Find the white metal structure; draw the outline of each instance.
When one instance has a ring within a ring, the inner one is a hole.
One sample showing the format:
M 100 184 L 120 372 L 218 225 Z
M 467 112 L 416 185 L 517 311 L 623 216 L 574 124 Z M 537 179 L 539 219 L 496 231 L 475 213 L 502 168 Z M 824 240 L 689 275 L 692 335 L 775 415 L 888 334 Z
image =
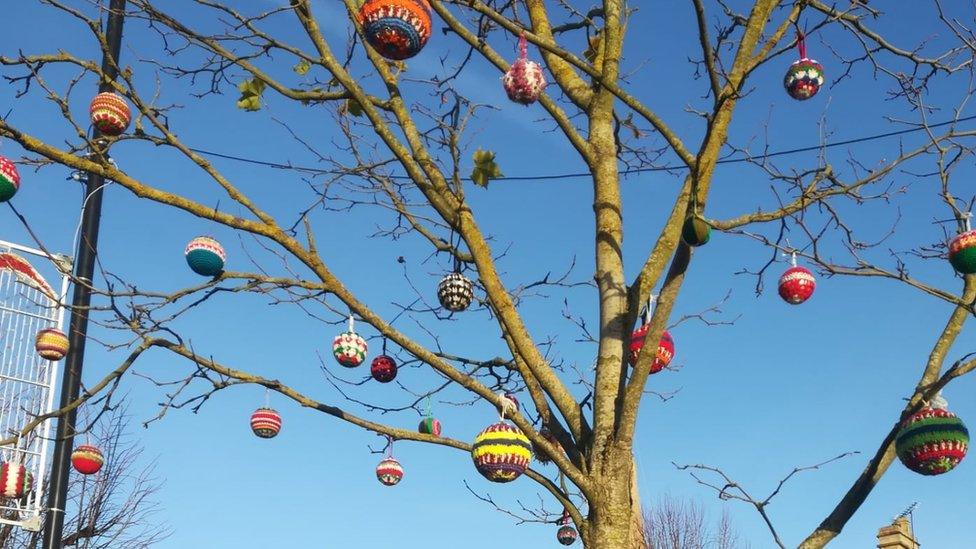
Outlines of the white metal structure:
M 0 240 L 0 440 L 16 436 L 33 418 L 53 411 L 55 388 L 59 364 L 41 358 L 35 351 L 35 336 L 40 329 L 55 327 L 63 331 L 64 308 L 71 267 L 69 258 L 50 255 L 42 251 Z M 11 524 L 35 531 L 40 529 L 48 456 L 48 444 L 53 420 L 46 420 L 15 444 L 0 447 L 0 462 L 21 462 L 33 477 L 33 489 L 21 500 L 0 497 L 0 523 Z M 61 278 L 60 291 L 55 291 L 36 268 L 35 264 L 51 276 Z

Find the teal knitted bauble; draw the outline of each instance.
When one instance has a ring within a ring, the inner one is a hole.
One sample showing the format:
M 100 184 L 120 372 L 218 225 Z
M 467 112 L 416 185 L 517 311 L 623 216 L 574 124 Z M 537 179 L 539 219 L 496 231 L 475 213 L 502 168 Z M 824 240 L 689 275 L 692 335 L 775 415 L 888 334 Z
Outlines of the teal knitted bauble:
M 972 274 L 976 273 L 976 230 L 971 230 L 958 235 L 949 243 L 949 258 L 950 262 L 957 271 L 964 274 Z
M 203 276 L 214 277 L 218 275 L 223 271 L 226 255 L 221 245 L 215 240 L 209 237 L 202 236 L 192 240 L 188 245 L 185 251 L 186 259 L 187 263 L 194 272 Z

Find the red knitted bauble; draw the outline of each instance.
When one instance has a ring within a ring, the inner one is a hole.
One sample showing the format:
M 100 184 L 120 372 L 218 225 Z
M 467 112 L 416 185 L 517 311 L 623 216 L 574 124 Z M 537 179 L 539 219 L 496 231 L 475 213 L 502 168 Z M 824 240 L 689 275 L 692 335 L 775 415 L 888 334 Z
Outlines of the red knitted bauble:
M 250 421 L 251 428 L 255 435 L 261 438 L 273 438 L 280 432 L 282 425 L 282 418 L 278 412 L 270 408 L 263 407 L 256 410 L 252 415 Z
M 527 59 L 527 44 L 523 35 L 519 40 L 519 47 L 520 53 L 519 57 L 511 66 L 502 78 L 504 88 L 510 100 L 525 105 L 529 105 L 537 101 L 547 84 L 544 72 L 541 66 L 537 63 Z
M 71 461 L 75 470 L 84 475 L 90 475 L 96 473 L 103 467 L 104 459 L 102 452 L 97 447 L 90 445 L 80 445 L 71 453 Z
M 816 285 L 816 281 L 814 276 L 810 270 L 800 266 L 794 266 L 783 273 L 779 280 L 778 291 L 783 300 L 790 304 L 796 305 L 804 302 L 810 298 L 814 292 Z
M 370 370 L 372 378 L 381 383 L 388 383 L 395 379 L 397 372 L 397 365 L 394 359 L 387 355 L 380 355 L 373 359 Z
M 674 356 L 675 350 L 674 342 L 669 332 L 665 330 L 662 334 L 656 356 L 652 364 L 650 372 L 652 374 L 658 373 L 666 367 L 670 363 Z M 632 333 L 629 349 L 630 349 L 629 362 L 631 366 L 635 365 L 646 338 L 650 325 L 645 324 Z

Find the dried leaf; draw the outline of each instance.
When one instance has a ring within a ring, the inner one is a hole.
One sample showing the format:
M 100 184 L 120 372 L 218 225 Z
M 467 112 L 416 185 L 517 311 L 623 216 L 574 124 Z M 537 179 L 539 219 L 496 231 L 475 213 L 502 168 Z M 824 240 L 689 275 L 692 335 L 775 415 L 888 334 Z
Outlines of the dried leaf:
M 311 66 L 309 62 L 305 59 L 301 59 L 298 64 L 293 67 L 293 71 L 299 75 L 304 75 L 308 73 Z

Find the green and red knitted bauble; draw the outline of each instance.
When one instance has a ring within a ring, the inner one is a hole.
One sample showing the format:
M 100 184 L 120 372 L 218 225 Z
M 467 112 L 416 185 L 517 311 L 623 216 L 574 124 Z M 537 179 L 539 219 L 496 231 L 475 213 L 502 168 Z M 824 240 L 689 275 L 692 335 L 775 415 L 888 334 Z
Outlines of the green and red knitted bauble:
M 384 354 L 372 359 L 370 371 L 372 378 L 381 383 L 388 383 L 394 380 L 397 374 L 397 364 L 393 358 Z
M 506 483 L 515 480 L 525 472 L 532 460 L 532 447 L 529 440 L 518 427 L 502 421 L 491 425 L 484 430 L 476 437 L 472 446 L 471 455 L 475 466 L 479 473 L 491 482 Z
M 402 479 L 404 475 L 404 470 L 398 461 L 394 457 L 390 456 L 380 462 L 376 469 L 376 475 L 378 480 L 383 484 L 387 486 L 393 486 L 399 483 Z
M 801 266 L 795 265 L 783 273 L 779 280 L 778 287 L 779 294 L 783 300 L 790 304 L 795 305 L 801 304 L 807 300 L 813 295 L 816 285 L 816 280 L 811 271 Z
M 20 177 L 15 164 L 6 157 L 0 156 L 0 202 L 5 202 L 9 200 L 15 195 L 19 188 L 20 184 Z
M 90 105 L 90 115 L 92 124 L 103 134 L 111 136 L 117 136 L 124 132 L 128 126 L 131 118 L 131 112 L 129 106 L 123 98 L 114 92 L 102 92 L 95 96 Z
M 69 350 L 69 341 L 66 335 L 61 331 L 55 328 L 47 328 L 39 331 L 36 336 L 35 341 L 35 349 L 39 356 L 50 361 L 58 361 L 64 358 Z
M 969 230 L 956 236 L 949 244 L 949 260 L 953 267 L 959 272 L 963 274 L 976 274 L 976 230 Z
M 905 421 L 896 438 L 896 452 L 902 463 L 912 471 L 925 475 L 940 475 L 953 469 L 966 456 L 969 439 L 968 430 L 960 419 L 947 410 L 927 407 L 914 414 Z
M 185 250 L 185 255 L 187 263 L 194 272 L 200 275 L 210 277 L 214 277 L 220 274 L 223 270 L 226 258 L 226 254 L 221 244 L 213 238 L 206 236 L 200 236 L 190 241 Z
M 800 101 L 808 99 L 816 95 L 824 83 L 824 70 L 822 65 L 816 61 L 807 57 L 804 33 L 797 28 L 797 46 L 800 58 L 790 65 L 784 79 L 784 86 L 788 94 L 793 98 Z
M 282 420 L 281 415 L 275 410 L 267 407 L 257 408 L 250 418 L 250 424 L 252 431 L 256 436 L 266 439 L 274 438 L 280 431 L 282 427 Z
M 104 463 L 104 457 L 100 449 L 92 445 L 81 445 L 74 449 L 71 455 L 71 462 L 74 469 L 82 475 L 90 475 L 98 473 L 101 469 Z
M 675 352 L 675 347 L 673 339 L 669 332 L 665 330 L 662 334 L 654 361 L 652 362 L 650 373 L 653 374 L 657 373 L 664 369 L 670 363 L 674 356 Z M 635 365 L 641 350 L 644 345 L 647 333 L 651 324 L 645 324 L 632 333 L 629 348 L 629 362 L 631 366 Z
M 578 532 L 570 524 L 570 519 L 568 511 L 564 511 L 563 515 L 560 521 L 561 527 L 558 529 L 556 537 L 560 544 L 567 546 L 572 545 L 578 539 Z
M 334 338 L 332 350 L 334 357 L 339 364 L 348 368 L 352 368 L 357 367 L 363 363 L 366 357 L 368 350 L 368 345 L 365 339 L 360 336 L 351 329 L 349 331 L 341 333 Z
M 684 223 L 682 229 L 682 240 L 690 246 L 695 247 L 701 246 L 705 244 L 710 240 L 711 228 L 705 220 L 695 214 L 687 218 Z
M 403 60 L 414 56 L 419 53 L 428 41 L 431 31 L 431 8 L 427 0 L 367 0 L 359 10 L 358 17 L 368 44 L 385 58 L 393 60 Z
M 543 69 L 537 62 L 527 60 L 527 43 L 523 34 L 519 39 L 519 56 L 502 78 L 503 86 L 510 100 L 517 103 L 527 106 L 537 101 L 547 84 Z
M 418 431 L 421 433 L 436 436 L 441 436 L 442 428 L 441 422 L 435 418 L 427 416 L 423 418 L 418 425 Z
M 0 465 L 0 495 L 6 498 L 15 499 L 20 499 L 31 490 L 33 482 L 33 478 L 30 472 L 21 464 L 15 461 L 8 461 Z

